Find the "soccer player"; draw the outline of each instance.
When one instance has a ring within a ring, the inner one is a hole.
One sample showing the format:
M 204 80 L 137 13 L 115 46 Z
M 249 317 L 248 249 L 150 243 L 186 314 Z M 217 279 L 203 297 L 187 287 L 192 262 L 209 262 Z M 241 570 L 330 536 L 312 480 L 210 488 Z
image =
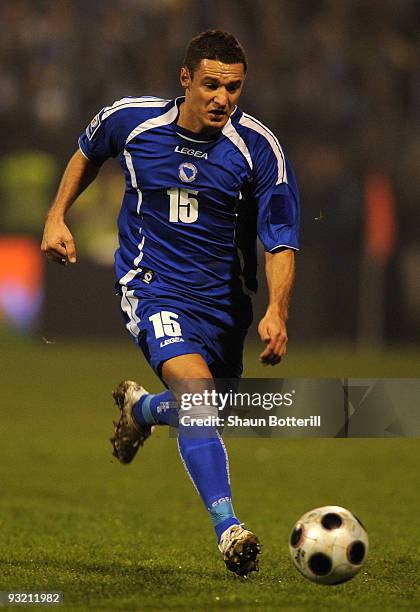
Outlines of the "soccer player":
M 294 252 L 298 247 L 299 198 L 293 171 L 275 135 L 259 121 L 236 106 L 244 84 L 247 62 L 244 50 L 234 36 L 216 29 L 199 34 L 189 42 L 179 78 L 185 95 L 169 101 L 154 97 L 125 97 L 97 113 L 79 140 L 79 148 L 68 164 L 46 221 L 41 250 L 58 263 L 76 263 L 75 242 L 64 220 L 66 211 L 95 177 L 106 159 L 118 156 L 127 184 L 118 220 L 119 246 L 115 256 L 116 278 L 126 327 L 167 390 L 154 396 L 134 381 L 122 381 L 113 394 L 121 413 L 112 440 L 115 455 L 121 463 L 129 463 L 152 432 L 154 425 L 167 424 L 178 427 L 178 446 L 184 464 L 209 513 L 227 569 L 243 576 L 257 569 L 261 546 L 256 535 L 243 527 L 233 510 L 226 450 L 216 426 L 209 425 L 208 417 L 217 416 L 217 404 L 206 401 L 189 409 L 187 425 L 181 417 L 180 403 L 183 393 L 203 391 L 220 378 L 240 379 L 244 339 L 253 315 L 248 289 L 256 290 L 256 234 L 265 248 L 265 265 L 268 284 L 268 308 L 257 329 L 265 347 L 259 358 L 264 365 L 276 365 L 286 353 L 288 303 L 294 276 Z

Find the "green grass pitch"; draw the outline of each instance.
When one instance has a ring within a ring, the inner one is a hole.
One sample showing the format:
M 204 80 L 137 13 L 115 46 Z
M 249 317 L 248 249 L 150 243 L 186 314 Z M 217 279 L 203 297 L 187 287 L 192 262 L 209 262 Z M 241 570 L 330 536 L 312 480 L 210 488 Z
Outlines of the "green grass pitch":
M 176 444 L 161 427 L 130 466 L 121 466 L 111 458 L 111 421 L 117 414 L 109 392 L 121 378 L 136 378 L 155 392 L 161 389 L 131 342 L 108 344 L 26 342 L 7 337 L 1 340 L 2 366 L 1 371 L 0 590 L 61 590 L 66 604 L 59 609 L 126 610 L 377 610 L 420 609 L 418 571 L 420 560 L 418 541 L 420 531 L 419 442 L 414 439 L 317 439 L 297 440 L 228 438 L 235 510 L 260 537 L 264 545 L 260 572 L 245 581 L 227 572 L 219 554 L 208 516 L 179 460 Z M 356 579 L 336 587 L 317 586 L 305 581 L 290 564 L 287 543 L 292 525 L 305 510 L 324 504 L 340 504 L 354 510 L 367 526 L 372 547 L 368 561 Z M 257 364 L 257 348 L 247 351 L 246 370 L 247 376 L 371 376 L 419 376 L 419 355 L 413 350 L 395 350 L 384 353 L 356 354 L 342 349 L 292 350 L 282 366 L 265 370 Z

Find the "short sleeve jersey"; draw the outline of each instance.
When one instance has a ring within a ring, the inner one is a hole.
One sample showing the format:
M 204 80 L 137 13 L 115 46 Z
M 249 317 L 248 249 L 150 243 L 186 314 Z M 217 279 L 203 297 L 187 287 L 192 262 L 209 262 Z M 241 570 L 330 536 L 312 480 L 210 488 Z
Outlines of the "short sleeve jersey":
M 247 244 L 239 245 L 244 253 L 256 252 L 252 244 L 257 232 L 266 252 L 283 247 L 298 249 L 299 199 L 294 173 L 277 139 L 272 132 L 257 120 L 236 107 L 223 129 L 213 137 L 205 137 L 177 126 L 179 107 L 184 99 L 167 100 L 151 97 L 126 97 L 101 110 L 78 140 L 81 151 L 93 164 L 100 166 L 110 157 L 118 157 L 126 178 L 126 187 L 118 222 L 120 246 L 115 255 L 117 285 L 121 291 L 129 289 L 152 292 L 166 292 L 190 299 L 200 299 L 226 307 L 243 288 L 243 266 L 238 251 L 238 233 Z M 254 226 L 238 232 L 238 220 L 250 201 L 255 202 L 255 215 L 251 214 L 245 224 Z

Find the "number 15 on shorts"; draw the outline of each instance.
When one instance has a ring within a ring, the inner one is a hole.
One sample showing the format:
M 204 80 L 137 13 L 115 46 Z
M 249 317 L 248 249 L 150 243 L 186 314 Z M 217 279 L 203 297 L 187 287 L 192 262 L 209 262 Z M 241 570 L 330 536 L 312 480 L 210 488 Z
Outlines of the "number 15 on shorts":
M 156 339 L 162 338 L 166 335 L 171 337 L 178 336 L 182 336 L 181 327 L 177 320 L 178 316 L 177 314 L 169 311 L 162 311 L 150 316 L 148 320 L 152 322 Z

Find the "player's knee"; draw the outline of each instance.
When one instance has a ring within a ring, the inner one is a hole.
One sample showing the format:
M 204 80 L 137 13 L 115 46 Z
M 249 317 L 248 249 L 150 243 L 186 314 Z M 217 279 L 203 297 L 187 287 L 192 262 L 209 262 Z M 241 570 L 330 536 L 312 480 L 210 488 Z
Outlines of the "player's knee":
M 213 379 L 203 378 L 202 379 L 196 378 L 192 379 L 186 378 L 184 379 L 172 380 L 169 386 L 176 397 L 181 407 L 191 410 L 195 410 L 196 407 L 209 406 L 217 405 L 217 395 Z
M 211 372 L 203 358 L 199 355 L 183 355 L 170 359 L 163 364 L 162 369 L 162 377 L 179 401 L 181 394 L 204 394 L 206 391 L 214 389 L 214 384 Z

